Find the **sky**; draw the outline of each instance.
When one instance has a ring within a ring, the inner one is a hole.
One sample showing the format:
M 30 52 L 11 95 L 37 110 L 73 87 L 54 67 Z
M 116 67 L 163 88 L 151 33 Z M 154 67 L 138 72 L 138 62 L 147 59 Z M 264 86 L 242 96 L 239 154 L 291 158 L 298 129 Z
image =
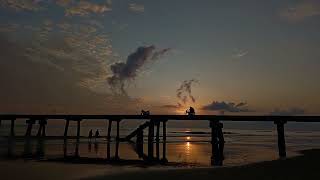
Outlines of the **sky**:
M 183 114 L 189 106 L 195 107 L 197 114 L 262 114 L 285 115 L 320 114 L 320 84 L 318 79 L 320 66 L 320 0 L 243 0 L 239 1 L 193 0 L 53 0 L 0 0 L 0 99 L 0 113 L 34 113 L 128 114 L 140 113 L 141 109 L 150 110 L 152 114 Z

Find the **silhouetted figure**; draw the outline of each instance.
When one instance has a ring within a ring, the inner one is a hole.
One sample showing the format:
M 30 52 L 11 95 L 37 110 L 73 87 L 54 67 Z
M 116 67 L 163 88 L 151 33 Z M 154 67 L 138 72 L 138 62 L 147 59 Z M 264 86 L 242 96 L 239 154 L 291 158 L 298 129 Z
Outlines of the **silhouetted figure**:
M 192 107 L 190 107 L 187 111 L 186 109 L 186 115 L 187 113 L 190 117 L 191 116 L 195 115 L 195 109 Z
M 98 137 L 99 139 L 99 130 L 96 130 L 95 135 L 95 139 L 96 141 Z
M 89 134 L 88 136 L 90 143 L 92 138 L 93 134 L 92 128 L 89 132 Z
M 150 115 L 150 111 L 147 111 L 141 110 L 141 115 L 144 116 L 149 116 Z

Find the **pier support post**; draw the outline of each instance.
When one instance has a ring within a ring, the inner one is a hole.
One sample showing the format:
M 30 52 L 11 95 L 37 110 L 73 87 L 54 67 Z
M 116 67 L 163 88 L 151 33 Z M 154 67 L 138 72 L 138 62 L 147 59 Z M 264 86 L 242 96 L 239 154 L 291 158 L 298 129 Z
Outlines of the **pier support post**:
M 39 120 L 39 126 L 40 124 L 37 135 L 39 138 L 40 136 L 45 137 L 46 135 L 46 128 L 47 120 L 43 119 L 41 120 Z
M 15 119 L 11 119 L 11 122 L 10 135 L 12 137 L 16 136 L 15 135 L 14 126 L 15 128 Z
M 81 120 L 77 120 L 77 135 L 76 144 L 75 155 L 76 157 L 80 157 L 79 152 L 80 137 L 80 130 Z
M 68 135 L 68 131 L 69 125 L 70 120 L 68 118 L 66 121 L 64 133 L 64 134 L 65 139 Z
M 284 129 L 284 125 L 286 122 L 287 121 L 283 121 L 279 120 L 274 122 L 277 126 L 278 142 L 278 147 L 279 157 L 281 158 L 285 158 L 286 156 L 286 149 L 285 138 Z
M 37 158 L 42 159 L 44 158 L 45 154 L 45 140 L 42 138 L 38 138 L 37 148 L 36 153 Z
M 63 150 L 64 158 L 67 158 L 67 153 L 68 139 L 66 138 L 64 138 Z
M 162 149 L 163 147 L 162 154 L 163 152 L 162 159 L 161 161 L 164 163 L 168 162 L 167 158 L 166 157 L 166 124 L 167 120 L 163 120 L 162 122 L 163 130 L 162 134 L 163 136 L 163 145 Z
M 11 158 L 12 157 L 14 156 L 14 151 L 15 143 L 15 139 L 11 137 L 8 137 L 8 150 L 7 157 Z
M 225 142 L 223 132 L 223 124 L 220 122 L 218 122 L 217 125 L 217 130 L 218 146 L 219 150 L 218 154 L 219 160 L 219 165 L 221 166 L 223 165 L 224 155 L 224 144 Z
M 120 121 L 122 120 L 118 120 L 116 121 L 117 123 L 117 127 L 116 132 L 117 130 L 116 135 L 116 146 L 115 159 L 117 160 L 121 159 L 119 157 L 119 150 L 120 136 Z
M 221 166 L 223 161 L 223 155 L 224 141 L 222 129 L 222 123 L 218 122 L 212 120 L 211 122 L 210 120 L 211 134 L 212 153 L 211 160 L 211 164 L 215 166 Z
M 156 156 L 157 160 L 160 160 L 160 136 L 159 138 L 160 134 L 160 121 L 157 121 L 156 124 L 157 129 L 156 130 Z
M 143 138 L 144 134 L 143 136 L 143 129 L 140 129 L 137 134 L 136 142 L 137 150 L 139 158 L 142 158 L 143 156 L 144 151 L 143 148 L 143 140 L 144 142 Z
M 15 135 L 14 129 L 15 123 L 15 119 L 11 119 L 11 124 L 10 133 L 8 139 L 8 151 L 7 156 L 10 158 L 14 156 L 15 139 L 14 137 Z
M 112 120 L 108 120 L 108 124 L 107 139 L 107 160 L 110 160 L 110 148 L 111 134 L 112 124 Z
M 31 119 L 27 120 L 26 121 L 27 125 L 28 123 L 27 130 L 25 136 L 29 136 L 27 137 L 31 136 L 31 135 L 33 124 L 35 124 L 35 120 Z
M 149 127 L 148 131 L 149 129 L 148 136 L 148 160 L 152 160 L 151 161 L 154 159 L 154 146 L 153 148 L 154 144 L 154 120 L 151 119 L 150 122 Z

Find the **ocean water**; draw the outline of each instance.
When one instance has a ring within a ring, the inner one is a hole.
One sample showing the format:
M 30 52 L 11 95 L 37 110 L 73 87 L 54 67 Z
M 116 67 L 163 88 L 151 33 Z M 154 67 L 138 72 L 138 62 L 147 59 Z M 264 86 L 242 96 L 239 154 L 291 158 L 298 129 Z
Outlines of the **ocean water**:
M 278 158 L 277 137 L 276 126 L 271 122 L 224 122 L 224 126 L 223 130 L 226 143 L 224 153 L 225 157 L 224 166 L 229 166 L 240 165 L 262 161 L 274 160 Z M 184 166 L 199 166 L 204 167 L 211 166 L 211 157 L 210 130 L 208 121 L 169 121 L 167 124 L 167 151 L 166 156 L 169 162 L 179 163 Z M 9 151 L 15 157 L 19 158 L 26 153 L 26 149 L 35 155 L 42 148 L 43 159 L 58 159 L 63 157 L 65 146 L 68 155 L 74 155 L 77 143 L 75 139 L 69 139 L 66 147 L 62 138 L 57 138 L 63 136 L 65 122 L 61 120 L 49 120 L 46 130 L 48 136 L 56 136 L 56 138 L 50 138 L 46 139 L 39 144 L 39 140 L 33 139 L 28 144 L 24 138 L 17 138 L 9 143 L 7 137 L 10 130 L 10 121 L 2 122 L 0 129 L 0 157 L 6 157 Z M 95 120 L 85 120 L 81 122 L 81 137 L 79 145 L 79 157 L 98 158 L 106 158 L 107 146 L 107 142 L 105 137 L 107 133 L 107 121 Z M 316 148 L 320 148 L 320 123 L 286 123 L 285 128 L 287 151 L 288 156 L 292 156 L 297 155 L 299 150 Z M 139 160 L 138 156 L 135 152 L 132 144 L 121 142 L 120 144 L 119 155 L 121 159 L 132 160 Z M 124 137 L 137 128 L 139 125 L 145 122 L 140 120 L 129 121 L 123 120 L 120 124 L 120 136 Z M 17 137 L 25 135 L 26 127 L 25 121 L 21 120 L 16 122 L 15 129 L 15 133 Z M 98 129 L 100 133 L 101 138 L 90 141 L 86 138 L 91 128 L 94 131 Z M 115 152 L 115 144 L 114 140 L 116 127 L 115 122 L 112 128 L 111 157 Z M 69 129 L 69 136 L 76 136 L 76 122 L 71 122 Z M 36 135 L 38 128 L 37 123 L 33 128 L 32 134 Z M 147 139 L 145 136 L 144 152 L 147 152 Z M 162 143 L 160 143 L 160 159 L 162 155 Z M 162 133 L 162 128 L 160 128 L 160 136 Z

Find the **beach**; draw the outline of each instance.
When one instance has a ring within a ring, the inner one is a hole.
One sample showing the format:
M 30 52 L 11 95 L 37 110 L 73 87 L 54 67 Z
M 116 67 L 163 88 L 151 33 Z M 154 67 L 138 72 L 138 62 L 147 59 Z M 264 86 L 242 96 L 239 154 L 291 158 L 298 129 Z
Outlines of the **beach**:
M 152 167 L 133 167 L 129 168 L 125 166 L 99 165 L 77 164 L 69 164 L 46 162 L 15 160 L 0 160 L 1 174 L 1 179 L 8 179 L 12 180 L 19 179 L 45 179 L 49 180 L 54 179 L 58 179 L 62 180 L 67 179 L 82 179 L 91 180 L 114 179 L 123 180 L 128 179 L 132 180 L 139 179 L 148 179 L 159 180 L 164 178 L 169 179 L 179 178 L 187 180 L 190 179 L 244 179 L 248 180 L 253 179 L 289 179 L 293 180 L 298 179 L 319 179 L 320 177 L 318 163 L 320 159 L 320 149 L 302 151 L 300 155 L 282 160 L 278 160 L 268 161 L 239 166 L 213 168 L 189 167 L 172 167 L 160 168 L 156 166 Z
M 318 164 L 320 159 L 320 150 L 307 150 L 300 152 L 303 154 L 298 156 L 289 158 L 285 160 L 275 160 L 271 161 L 263 162 L 240 166 L 231 167 L 215 168 L 194 168 L 174 170 L 173 169 L 152 171 L 139 171 L 127 173 L 121 173 L 109 175 L 87 178 L 92 180 L 113 179 L 123 180 L 128 179 L 132 180 L 145 179 L 159 180 L 166 179 L 181 179 L 188 180 L 195 179 L 199 180 L 206 179 L 219 179 L 228 180 L 234 179 L 243 180 L 241 179 L 250 180 L 255 180 L 259 179 L 262 180 L 266 179 L 270 180 L 285 179 L 295 180 L 302 179 L 319 179 L 320 177 L 319 168 Z

